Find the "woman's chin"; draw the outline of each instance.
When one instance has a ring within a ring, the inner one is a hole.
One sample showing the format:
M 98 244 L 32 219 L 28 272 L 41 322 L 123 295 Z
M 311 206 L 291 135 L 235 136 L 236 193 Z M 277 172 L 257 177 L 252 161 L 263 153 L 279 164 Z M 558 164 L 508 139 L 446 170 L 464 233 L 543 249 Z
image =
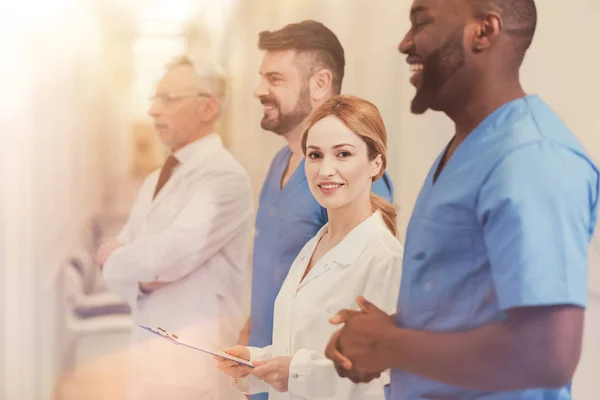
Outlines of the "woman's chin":
M 342 199 L 336 198 L 334 197 L 336 196 L 318 196 L 320 197 L 316 198 L 318 203 L 324 208 L 328 210 L 329 212 L 345 207 L 348 203 Z

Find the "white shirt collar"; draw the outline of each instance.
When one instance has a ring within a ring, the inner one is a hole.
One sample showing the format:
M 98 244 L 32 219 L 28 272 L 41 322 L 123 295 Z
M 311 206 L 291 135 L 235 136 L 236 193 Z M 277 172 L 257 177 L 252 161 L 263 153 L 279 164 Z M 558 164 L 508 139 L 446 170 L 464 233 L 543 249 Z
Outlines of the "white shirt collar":
M 220 138 L 216 133 L 212 133 L 195 141 L 181 148 L 174 153 L 175 158 L 179 161 L 181 165 L 186 163 L 191 160 L 196 152 L 201 148 L 208 146 L 213 146 L 218 143 L 220 143 Z
M 342 239 L 342 241 L 330 251 L 335 252 L 333 260 L 340 264 L 348 265 L 354 262 L 360 256 L 371 239 L 383 230 L 389 231 L 379 210 L 374 212 L 371 216 L 357 226 Z M 329 224 L 325 224 L 317 234 L 315 238 L 317 243 L 326 231 Z

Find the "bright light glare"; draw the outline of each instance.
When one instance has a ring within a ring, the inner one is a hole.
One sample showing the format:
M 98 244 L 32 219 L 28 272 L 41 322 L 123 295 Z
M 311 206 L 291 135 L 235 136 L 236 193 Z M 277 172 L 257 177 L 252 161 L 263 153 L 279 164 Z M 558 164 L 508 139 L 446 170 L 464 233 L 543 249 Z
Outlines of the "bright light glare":
M 161 0 L 155 2 L 152 6 L 144 9 L 141 18 L 142 20 L 165 21 L 176 21 L 183 22 L 188 20 L 194 11 L 193 4 L 197 3 L 190 0 Z

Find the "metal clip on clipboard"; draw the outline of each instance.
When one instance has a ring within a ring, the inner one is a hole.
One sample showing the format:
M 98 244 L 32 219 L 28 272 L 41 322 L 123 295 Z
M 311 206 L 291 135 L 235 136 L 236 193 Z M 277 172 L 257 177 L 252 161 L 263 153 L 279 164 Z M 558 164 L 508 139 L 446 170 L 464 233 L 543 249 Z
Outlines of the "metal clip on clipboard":
M 142 328 L 169 341 L 174 344 L 186 347 L 191 349 L 209 354 L 227 359 L 249 367 L 254 368 L 251 362 L 228 354 L 224 352 L 201 348 L 197 347 L 184 343 L 180 341 L 178 336 L 163 329 L 159 327 L 155 329 L 142 325 L 138 325 Z

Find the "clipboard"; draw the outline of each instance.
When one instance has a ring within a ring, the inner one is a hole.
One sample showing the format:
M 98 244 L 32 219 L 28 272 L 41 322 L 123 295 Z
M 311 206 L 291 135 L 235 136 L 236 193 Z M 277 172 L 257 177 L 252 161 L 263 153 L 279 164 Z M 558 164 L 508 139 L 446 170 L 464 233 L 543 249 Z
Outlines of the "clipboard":
M 216 351 L 197 347 L 184 343 L 180 341 L 178 336 L 167 331 L 159 327 L 156 328 L 156 330 L 149 327 L 142 325 L 138 326 L 144 329 L 169 341 L 174 344 L 186 347 L 191 349 L 209 354 L 227 359 L 249 367 L 254 368 L 254 365 L 249 361 L 233 356 L 221 351 Z

